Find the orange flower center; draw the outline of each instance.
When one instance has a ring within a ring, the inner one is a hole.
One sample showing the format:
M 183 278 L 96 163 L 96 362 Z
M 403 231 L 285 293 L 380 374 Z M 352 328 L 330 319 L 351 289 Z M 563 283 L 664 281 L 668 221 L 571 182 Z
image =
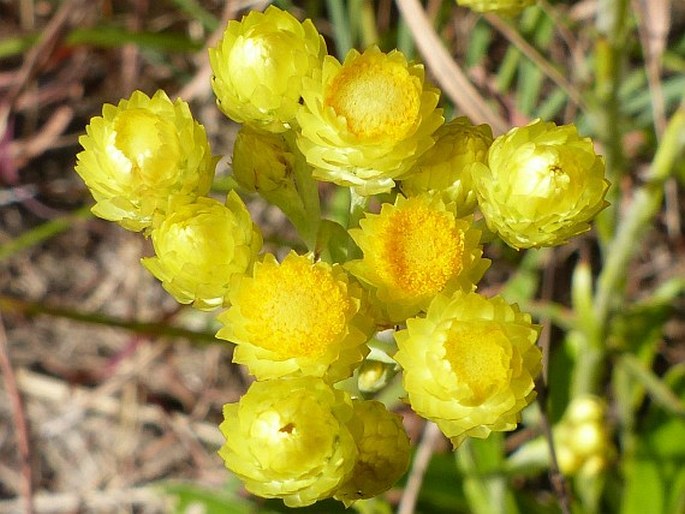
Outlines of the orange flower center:
M 506 335 L 496 322 L 476 321 L 457 322 L 451 327 L 444 345 L 447 359 L 457 377 L 459 383 L 467 385 L 471 391 L 473 403 L 478 404 L 508 383 L 510 376 L 511 345 Z
M 394 285 L 411 297 L 435 294 L 442 290 L 449 280 L 461 272 L 463 265 L 462 261 L 464 250 L 464 233 L 456 227 L 454 218 L 450 213 L 431 209 L 427 206 L 409 200 L 403 207 L 395 210 L 387 219 L 381 232 L 381 250 L 379 274 L 386 283 Z
M 276 353 L 283 358 L 316 357 L 325 353 L 326 349 L 345 335 L 349 313 L 352 308 L 352 304 L 346 292 L 345 285 L 336 280 L 329 268 L 321 265 L 313 265 L 307 257 L 287 257 L 280 266 L 266 263 L 259 267 L 241 304 L 241 312 L 249 319 L 249 329 L 254 335 L 254 343 Z
M 344 65 L 331 84 L 327 93 L 325 103 L 346 119 L 348 130 L 362 141 L 390 140 L 397 141 L 402 140 L 413 127 L 419 114 L 421 89 L 417 78 L 412 76 L 405 65 L 378 54 L 364 54 L 350 64 Z

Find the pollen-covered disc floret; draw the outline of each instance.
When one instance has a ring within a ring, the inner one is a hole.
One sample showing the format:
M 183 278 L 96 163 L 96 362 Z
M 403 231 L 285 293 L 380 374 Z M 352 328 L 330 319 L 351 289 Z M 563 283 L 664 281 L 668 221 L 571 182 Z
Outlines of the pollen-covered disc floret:
M 363 259 L 348 262 L 346 266 L 350 271 L 372 289 L 390 321 L 396 324 L 426 308 L 434 296 L 441 292 L 447 293 L 457 289 L 472 291 L 489 265 L 489 260 L 482 258 L 482 249 L 480 245 L 480 231 L 473 227 L 472 218 L 456 218 L 453 213 L 454 209 L 445 205 L 438 195 L 424 194 L 406 199 L 399 194 L 394 204 L 383 204 L 379 214 L 367 213 L 360 223 L 360 228 L 350 230 L 350 234 L 363 252 Z
M 209 50 L 210 63 L 213 72 L 212 85 L 220 109 L 231 119 L 273 132 L 281 132 L 291 127 L 299 106 L 303 78 L 309 76 L 320 67 L 326 48 L 324 41 L 310 20 L 301 22 L 287 12 L 270 5 L 263 13 L 252 11 L 240 21 L 229 21 L 222 39 L 215 48 Z
M 538 334 L 537 327 L 531 324 L 530 315 L 521 312 L 516 305 L 509 305 L 500 297 L 486 298 L 475 293 L 456 292 L 452 297 L 440 295 L 431 303 L 425 318 L 414 318 L 407 321 L 407 328 L 395 334 L 398 348 L 395 359 L 403 369 L 403 383 L 413 409 L 419 414 L 435 422 L 456 447 L 468 436 L 485 438 L 493 431 L 506 431 L 516 428 L 520 412 L 534 397 L 534 379 L 541 367 L 541 353 L 535 345 Z
M 474 11 L 483 13 L 488 12 L 492 12 L 509 15 L 515 15 L 527 7 L 536 3 L 536 0 L 457 0 L 457 3 Z
M 234 191 L 228 195 L 225 205 L 214 199 L 203 197 L 193 203 L 180 205 L 151 232 L 151 236 L 156 256 L 142 259 L 143 265 L 162 282 L 163 287 L 180 303 L 190 304 L 201 310 L 210 310 L 223 305 L 229 291 L 245 273 L 249 271 L 262 245 L 262 238 L 243 202 Z
M 387 490 L 403 475 L 407 468 L 410 454 L 410 441 L 404 429 L 401 416 L 390 412 L 381 402 L 369 400 L 353 400 L 354 415 L 349 424 L 350 429 L 357 445 L 358 453 L 356 464 L 348 479 L 335 492 L 334 497 L 349 506 L 357 500 L 373 497 Z
M 608 204 L 604 199 L 608 187 L 603 159 L 595 153 L 592 141 L 588 138 L 580 138 L 574 125 L 558 126 L 554 123 L 537 120 L 526 126 L 515 128 L 495 140 L 489 150 L 487 165 L 475 163 L 472 173 L 480 209 L 490 229 L 496 232 L 506 243 L 515 248 L 524 248 L 560 245 L 576 235 L 589 230 L 589 222 Z
M 193 119 L 187 103 L 178 99 L 173 103 L 163 91 L 157 91 L 152 98 L 136 90 L 129 99 L 121 100 L 117 106 L 104 104 L 101 116 L 93 117 L 86 129 L 87 133 L 78 139 L 84 150 L 77 155 L 76 171 L 87 185 L 96 201 L 91 211 L 99 217 L 116 222 L 128 230 L 141 231 L 152 226 L 155 218 L 166 213 L 170 202 L 190 201 L 208 192 L 214 176 L 214 168 L 217 161 L 212 155 L 204 128 Z
M 238 403 L 226 404 L 223 410 L 224 420 L 219 429 L 227 440 L 218 452 L 227 467 L 243 481 L 247 490 L 261 497 L 283 499 L 285 504 L 291 507 L 305 506 L 332 495 L 338 486 L 347 479 L 357 460 L 357 446 L 347 426 L 353 414 L 351 400 L 346 393 L 332 388 L 320 379 L 305 377 L 254 382 Z
M 457 217 L 462 217 L 473 213 L 476 205 L 476 196 L 472 186 L 471 167 L 476 162 L 485 163 L 488 150 L 493 140 L 492 129 L 487 125 L 474 125 L 465 117 L 459 117 L 445 124 L 435 132 L 436 142 L 426 153 L 422 155 L 406 177 L 401 180 L 401 189 L 406 196 L 412 196 L 431 191 L 440 192 L 446 203 L 454 203 Z
M 224 326 L 216 336 L 236 343 L 233 361 L 246 365 L 259 380 L 287 376 L 316 376 L 334 382 L 348 377 L 369 351 L 365 344 L 373 326 L 362 310 L 362 288 L 350 280 L 341 266 L 321 262 L 313 262 L 311 256 L 301 256 L 291 252 L 280 265 L 271 254 L 265 255 L 263 261 L 255 264 L 253 276 L 243 279 L 237 289 L 230 294 L 231 308 L 217 318 Z
M 370 195 L 389 190 L 394 186 L 394 179 L 407 172 L 415 160 L 433 144 L 432 133 L 444 122 L 440 110 L 436 109 L 440 92 L 424 80 L 424 70 L 421 65 L 408 63 L 402 53 L 395 51 L 385 55 L 376 47 L 371 47 L 361 54 L 355 50 L 351 50 L 342 64 L 330 55 L 325 58 L 322 70 L 304 81 L 303 97 L 304 105 L 297 118 L 301 128 L 298 144 L 309 162 L 315 169 L 314 178 L 354 188 L 359 194 Z

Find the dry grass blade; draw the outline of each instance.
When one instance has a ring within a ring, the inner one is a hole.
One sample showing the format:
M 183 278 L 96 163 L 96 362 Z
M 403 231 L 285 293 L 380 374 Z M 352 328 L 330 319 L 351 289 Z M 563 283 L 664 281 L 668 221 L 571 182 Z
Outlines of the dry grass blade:
M 436 424 L 428 421 L 425 426 L 421 440 L 418 446 L 401 500 L 398 509 L 398 514 L 414 514 L 416 504 L 423 480 L 438 440 L 442 435 Z
M 670 29 L 671 19 L 671 0 L 636 0 L 633 7 L 638 14 L 638 27 L 645 60 L 645 65 L 650 92 L 650 96 L 655 129 L 658 139 L 662 135 L 667 125 L 663 87 L 661 79 L 662 65 L 662 59 Z M 666 214 L 665 219 L 669 235 L 673 238 L 677 237 L 681 232 L 681 225 L 678 210 L 677 185 L 674 180 L 669 180 L 665 186 Z
M 517 48 L 529 59 L 536 64 L 543 73 L 566 93 L 573 102 L 587 112 L 588 107 L 577 88 L 570 82 L 551 64 L 509 24 L 502 20 L 499 16 L 491 14 L 485 14 L 484 17 L 488 22 L 492 26 L 498 31 Z
M 28 429 L 21 395 L 17 386 L 16 377 L 9 358 L 7 340 L 3 322 L 0 315 L 0 369 L 4 378 L 5 387 L 10 400 L 15 427 L 16 446 L 19 454 L 21 468 L 24 509 L 25 514 L 33 514 L 33 477 L 31 465 L 31 454 L 29 442 Z
M 462 112 L 470 118 L 475 123 L 488 123 L 496 134 L 506 132 L 509 126 L 505 120 L 489 106 L 462 70 L 447 51 L 433 28 L 420 4 L 417 0 L 396 0 L 396 3 L 411 31 L 422 55 L 442 89 Z

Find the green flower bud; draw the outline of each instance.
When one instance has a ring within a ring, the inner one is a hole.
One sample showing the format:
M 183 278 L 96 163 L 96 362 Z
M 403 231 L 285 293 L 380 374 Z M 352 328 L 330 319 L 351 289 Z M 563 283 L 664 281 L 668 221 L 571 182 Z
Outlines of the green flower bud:
M 243 481 L 247 490 L 256 495 L 267 498 L 281 498 L 288 507 L 302 507 L 331 496 L 349 476 L 357 461 L 357 447 L 348 426 L 353 413 L 351 400 L 345 392 L 331 388 L 320 379 L 308 377 L 292 379 L 276 379 L 253 383 L 239 402 L 224 405 L 224 421 L 219 427 L 227 441 L 218 452 L 227 467 Z
M 536 0 L 457 0 L 457 4 L 468 8 L 476 12 L 493 12 L 501 14 L 512 15 L 518 14 L 521 11 L 526 7 L 534 4 Z
M 121 100 L 117 106 L 104 104 L 102 117 L 94 117 L 86 128 L 87 134 L 78 139 L 84 150 L 77 155 L 76 171 L 87 185 L 96 201 L 92 211 L 99 217 L 116 222 L 128 230 L 137 231 L 147 230 L 169 210 L 169 203 L 189 202 L 209 192 L 217 159 L 212 156 L 204 128 L 192 118 L 188 104 L 178 99 L 173 103 L 163 91 L 159 91 L 151 98 L 139 91 L 135 91 L 128 100 Z
M 349 425 L 358 448 L 358 457 L 354 468 L 347 481 L 336 490 L 334 497 L 349 507 L 354 501 L 373 497 L 389 489 L 405 472 L 409 463 L 410 443 L 399 415 L 392 413 L 379 401 L 354 400 L 353 404 L 354 408 L 354 416 Z
M 524 127 L 517 127 L 495 140 L 489 150 L 487 164 L 475 163 L 471 171 L 480 209 L 490 229 L 498 234 L 508 244 L 516 249 L 559 245 L 590 228 L 589 222 L 608 204 L 604 199 L 609 184 L 605 177 L 604 160 L 596 154 L 591 139 L 579 137 L 576 127 L 572 125 L 557 126 L 553 123 L 537 120 Z
M 229 291 L 244 274 L 250 270 L 263 242 L 261 236 L 242 201 L 234 191 L 228 195 L 225 205 L 211 198 L 199 198 L 195 203 L 182 205 L 164 219 L 162 223 L 150 233 L 156 256 L 142 259 L 143 265 L 162 282 L 163 287 L 180 303 L 190 304 L 201 310 L 211 310 L 224 304 Z
M 261 129 L 273 132 L 281 132 L 289 129 L 299 108 L 303 78 L 310 76 L 314 70 L 319 68 L 326 52 L 325 42 L 309 19 L 301 23 L 287 12 L 270 5 L 264 13 L 252 11 L 239 22 L 233 20 L 229 22 L 222 39 L 216 47 L 209 50 L 210 63 L 213 71 L 212 86 L 216 95 L 219 108 L 230 118 L 237 122 L 250 124 Z

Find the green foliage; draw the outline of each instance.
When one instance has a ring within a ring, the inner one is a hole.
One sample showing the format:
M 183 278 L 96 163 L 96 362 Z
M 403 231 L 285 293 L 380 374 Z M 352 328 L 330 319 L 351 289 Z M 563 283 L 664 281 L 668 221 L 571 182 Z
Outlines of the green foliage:
M 664 359 L 665 328 L 682 307 L 685 284 L 681 278 L 649 284 L 636 292 L 627 288 L 633 262 L 645 249 L 644 240 L 663 210 L 662 186 L 673 175 L 685 183 L 682 136 L 669 139 L 656 129 L 655 92 L 650 82 L 637 27 L 638 16 L 619 1 L 597 1 L 598 19 L 615 18 L 613 26 L 570 17 L 570 1 L 528 8 L 519 18 L 506 19 L 472 15 L 444 1 L 434 26 L 461 65 L 477 79 L 492 109 L 515 120 L 539 118 L 575 122 L 584 134 L 596 136 L 613 177 L 612 203 L 597 231 L 574 247 L 589 259 L 577 267 L 562 296 L 544 296 L 546 267 L 571 268 L 566 257 L 535 249 L 521 253 L 503 249 L 512 268 L 508 282 L 496 285 L 509 301 L 514 301 L 551 327 L 547 401 L 542 410 L 549 424 L 556 425 L 579 390 L 601 396 L 611 404 L 609 424 L 615 431 L 616 450 L 606 467 L 594 475 L 569 478 L 574 513 L 617 512 L 624 514 L 673 514 L 685 511 L 685 367 Z M 540 514 L 559 513 L 559 503 L 546 476 L 550 466 L 546 445 L 536 443 L 529 469 L 519 467 L 515 451 L 527 440 L 543 441 L 540 414 L 531 410 L 523 414 L 527 433 L 515 432 L 509 441 L 500 435 L 465 443 L 454 456 L 448 452 L 434 453 L 424 475 L 415 512 L 427 514 L 506 512 Z M 410 56 L 418 57 L 416 40 L 405 20 L 394 11 L 388 24 L 380 26 L 375 3 L 362 0 L 315 2 L 279 1 L 274 3 L 331 25 L 328 35 L 339 58 L 351 48 L 377 43 L 383 48 L 398 48 Z M 107 49 L 133 44 L 167 62 L 178 55 L 204 52 L 204 41 L 197 41 L 180 31 L 134 31 L 110 21 L 91 28 L 75 28 L 64 35 L 65 46 Z M 218 490 L 187 483 L 162 484 L 161 490 L 174 500 L 174 513 L 185 514 L 200 504 L 208 514 L 273 514 L 293 511 L 278 501 L 257 500 L 244 494 L 233 477 L 225 487 Z M 666 122 L 677 131 L 678 114 L 685 110 L 685 34 L 673 34 L 661 58 L 660 88 Z M 354 248 L 345 230 L 350 205 L 355 201 L 346 190 L 338 189 L 324 216 L 315 249 L 339 262 L 350 256 Z M 0 246 L 0 262 L 64 232 L 87 215 L 83 208 L 24 233 Z M 119 320 L 4 301 L 3 308 L 37 312 L 150 334 L 181 336 L 206 343 L 208 334 L 159 330 L 144 324 L 124 324 Z M 172 0 L 180 16 L 197 21 L 207 32 L 217 29 L 220 19 L 200 0 Z M 0 60 L 24 54 L 40 41 L 40 34 L 32 33 L 0 40 Z M 386 514 L 391 508 L 386 498 L 354 505 L 358 514 Z M 659 176 L 641 189 L 626 190 L 626 184 L 639 182 L 643 170 L 659 168 Z M 346 512 L 339 502 L 325 501 L 298 512 Z M 215 191 L 234 190 L 236 183 L 229 176 L 214 183 Z M 443 96 L 446 113 L 459 113 L 459 106 Z M 628 134 L 640 141 L 639 151 L 625 141 Z M 450 36 L 455 20 L 463 24 L 457 37 Z M 657 167 L 660 154 L 669 163 Z M 518 37 L 509 39 L 504 26 Z M 557 73 L 569 80 L 560 83 Z

